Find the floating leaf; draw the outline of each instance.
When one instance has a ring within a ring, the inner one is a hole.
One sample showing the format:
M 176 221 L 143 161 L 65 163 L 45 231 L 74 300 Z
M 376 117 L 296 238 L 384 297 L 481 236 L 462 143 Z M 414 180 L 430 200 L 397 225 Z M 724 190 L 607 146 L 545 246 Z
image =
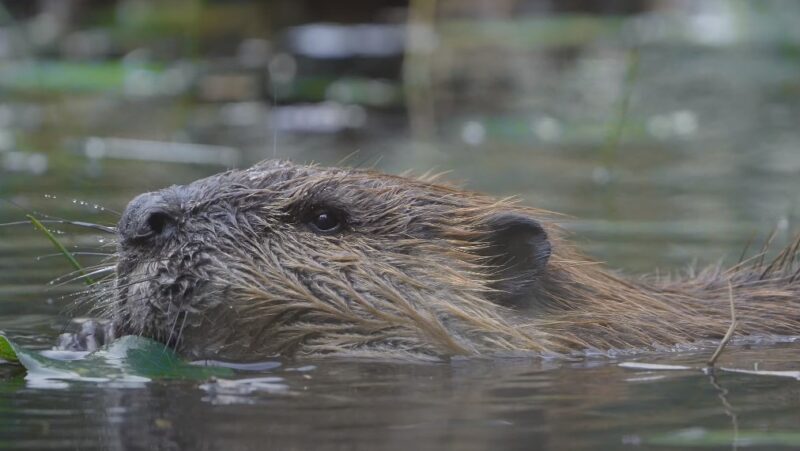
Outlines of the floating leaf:
M 9 340 L 4 336 L 0 334 L 0 358 L 8 362 L 17 363 L 18 359 L 17 354 L 13 346 Z
M 142 337 L 126 336 L 119 339 L 95 352 L 51 351 L 33 351 L 25 350 L 15 345 L 4 336 L 0 335 L 0 357 L 10 362 L 22 365 L 26 370 L 26 380 L 35 385 L 59 385 L 66 381 L 72 380 L 96 382 L 111 382 L 141 384 L 156 379 L 186 379 L 203 380 L 213 377 L 229 377 L 235 373 L 231 368 L 194 365 L 181 360 L 173 350 L 165 348 L 163 344 Z

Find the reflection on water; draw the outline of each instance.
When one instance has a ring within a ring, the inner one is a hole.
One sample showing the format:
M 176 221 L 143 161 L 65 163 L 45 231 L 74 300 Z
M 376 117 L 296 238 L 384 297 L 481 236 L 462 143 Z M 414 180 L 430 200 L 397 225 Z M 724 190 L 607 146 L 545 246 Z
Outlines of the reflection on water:
M 338 12 L 296 1 L 293 5 L 312 19 L 283 33 L 250 26 L 264 14 L 264 2 L 177 2 L 154 9 L 146 2 L 109 2 L 112 23 L 81 24 L 68 2 L 41 2 L 44 11 L 18 3 L 0 2 L 17 20 L 0 19 L 0 223 L 23 220 L 26 212 L 114 225 L 128 200 L 140 192 L 188 182 L 228 167 L 273 158 L 377 168 L 391 172 L 451 171 L 446 177 L 475 190 L 520 197 L 527 204 L 567 214 L 560 221 L 587 252 L 631 274 L 736 260 L 749 240 L 759 245 L 773 229 L 777 248 L 797 232 L 800 209 L 800 45 L 798 6 L 790 2 L 630 2 L 594 2 L 582 9 L 569 2 L 440 0 L 437 15 L 414 1 L 410 10 L 391 1 L 353 13 L 357 23 L 338 25 Z M 632 447 L 800 448 L 800 385 L 793 379 L 745 374 L 642 370 L 619 367 L 614 358 L 598 357 L 575 361 L 481 360 L 426 364 L 349 361 L 284 362 L 278 367 L 237 373 L 245 381 L 155 382 L 136 389 L 73 381 L 61 389 L 32 388 L 13 368 L 0 365 L 0 446 L 9 448 L 324 449 L 612 449 Z M 28 226 L 0 226 L 0 328 L 28 347 L 48 349 L 71 317 L 85 313 L 73 306 L 79 284 L 48 281 L 72 271 L 46 240 Z M 738 344 L 723 353 L 722 366 L 797 371 L 799 345 L 790 342 L 772 345 Z M 109 237 L 75 226 L 54 224 L 54 233 L 89 267 L 115 251 Z M 647 363 L 702 365 L 709 353 L 680 353 L 638 357 Z M 172 30 L 193 30 L 190 37 Z M 412 27 L 402 27 L 407 13 Z
M 426 449 L 615 449 L 630 446 L 707 446 L 720 449 L 755 444 L 767 449 L 785 446 L 788 450 L 800 445 L 798 404 L 800 386 L 796 380 L 729 374 L 708 375 L 695 370 L 677 371 L 634 370 L 619 367 L 614 359 L 588 360 L 573 363 L 513 360 L 460 360 L 445 364 L 400 364 L 369 362 L 322 361 L 306 368 L 288 365 L 263 374 L 242 373 L 240 383 L 221 381 L 205 383 L 157 382 L 141 388 L 120 388 L 84 383 L 70 384 L 69 390 L 37 390 L 25 387 L 20 378 L 6 378 L 0 401 L 15 413 L 15 422 L 3 421 L 2 436 L 15 437 L 15 448 L 90 447 L 173 449 L 257 449 L 272 448 L 373 449 L 419 447 Z M 756 360 L 773 367 L 798 369 L 796 343 L 768 349 L 740 349 L 735 360 L 724 358 L 724 365 L 751 365 Z M 707 355 L 662 356 L 660 362 L 703 365 Z

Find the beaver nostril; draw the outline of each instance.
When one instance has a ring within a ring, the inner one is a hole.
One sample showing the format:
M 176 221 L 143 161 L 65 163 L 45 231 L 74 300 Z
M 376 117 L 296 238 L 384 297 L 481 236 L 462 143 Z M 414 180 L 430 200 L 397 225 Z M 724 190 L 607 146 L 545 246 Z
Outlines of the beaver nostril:
M 168 212 L 161 210 L 155 210 L 145 214 L 135 227 L 128 239 L 132 242 L 143 242 L 155 237 L 165 235 L 172 227 L 176 220 Z
M 148 212 L 139 225 L 133 237 L 132 237 L 134 241 L 143 241 L 158 236 L 164 235 L 170 230 L 171 226 L 175 223 L 175 219 L 170 214 L 163 210 L 158 209 Z
M 133 244 L 139 242 L 143 243 L 148 240 L 169 234 L 175 228 L 178 223 L 181 212 L 180 204 L 169 196 L 161 192 L 142 194 L 131 201 L 123 213 L 118 226 L 118 232 L 123 243 Z
M 166 213 L 162 211 L 156 211 L 150 213 L 146 221 L 148 227 L 153 234 L 158 235 L 162 234 L 165 230 L 173 221 L 172 217 Z

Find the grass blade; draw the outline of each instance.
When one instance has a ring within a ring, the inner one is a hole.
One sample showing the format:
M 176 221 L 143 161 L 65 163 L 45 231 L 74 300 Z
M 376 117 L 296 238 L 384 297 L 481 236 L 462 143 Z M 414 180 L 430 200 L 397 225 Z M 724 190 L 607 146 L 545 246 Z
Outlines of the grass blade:
M 62 255 L 64 255 L 74 268 L 75 270 L 79 272 L 81 276 L 84 276 L 84 282 L 90 286 L 94 284 L 94 280 L 87 275 L 84 269 L 76 259 L 52 233 L 35 217 L 29 214 L 27 217 L 37 230 L 41 231 L 46 236 Z

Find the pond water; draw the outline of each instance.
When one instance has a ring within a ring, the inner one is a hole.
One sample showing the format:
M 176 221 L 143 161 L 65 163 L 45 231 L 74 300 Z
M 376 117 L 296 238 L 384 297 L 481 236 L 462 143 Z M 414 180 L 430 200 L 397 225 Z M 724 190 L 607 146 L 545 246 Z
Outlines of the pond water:
M 270 381 L 251 391 L 255 383 L 213 387 L 195 382 L 154 382 L 138 389 L 77 381 L 65 389 L 28 388 L 21 377 L 6 377 L 1 392 L 3 448 L 118 449 L 532 449 L 675 449 L 685 446 L 718 449 L 760 449 L 797 449 L 800 393 L 797 380 L 732 374 L 704 375 L 698 371 L 638 371 L 617 367 L 617 360 L 604 358 L 567 363 L 520 360 L 478 360 L 424 365 L 335 361 L 290 364 L 263 374 L 241 374 L 242 378 L 270 376 Z M 796 360 L 797 347 L 770 348 L 771 357 Z M 738 352 L 743 361 L 764 361 L 763 349 Z M 692 355 L 668 360 L 700 364 L 701 358 Z
M 754 40 L 731 44 L 736 36 L 722 33 L 723 42 L 692 43 L 669 41 L 674 23 L 695 26 L 677 16 L 663 23 L 644 15 L 631 29 L 652 30 L 651 40 L 633 56 L 625 36 L 599 37 L 562 53 L 512 48 L 506 53 L 487 51 L 498 37 L 526 41 L 539 22 L 523 23 L 521 35 L 499 22 L 490 22 L 480 34 L 461 21 L 441 28 L 443 44 L 449 32 L 466 40 L 466 59 L 445 53 L 437 70 L 445 87 L 436 86 L 436 133 L 418 133 L 399 110 L 340 108 L 328 102 L 298 106 L 269 104 L 262 99 L 200 100 L 91 91 L 81 71 L 98 68 L 46 66 L 47 81 L 68 92 L 25 91 L 34 77 L 23 70 L 1 77 L 2 89 L 22 89 L 0 99 L 0 224 L 25 220 L 25 213 L 114 225 L 129 199 L 137 194 L 210 175 L 237 161 L 243 166 L 267 157 L 375 168 L 390 172 L 450 171 L 445 178 L 497 196 L 517 195 L 526 204 L 566 214 L 559 220 L 586 252 L 629 276 L 737 261 L 749 241 L 759 246 L 774 230 L 773 249 L 779 249 L 797 235 L 800 218 L 800 67 L 796 26 L 799 10 L 785 1 L 761 26 L 743 24 L 736 33 L 754 33 Z M 237 372 L 234 381 L 160 381 L 129 385 L 84 381 L 48 385 L 34 384 L 12 366 L 0 365 L 0 448 L 9 449 L 657 449 L 800 449 L 800 382 L 796 378 L 728 372 L 704 373 L 701 369 L 714 346 L 654 354 L 585 356 L 572 359 L 464 359 L 426 364 L 350 360 L 276 361 L 266 370 Z M 68 277 L 71 269 L 42 234 L 25 224 L 0 227 L 0 330 L 28 349 L 48 349 L 81 310 L 74 307 L 81 285 Z M 734 341 L 719 359 L 723 368 L 800 371 L 800 341 Z M 51 226 L 85 266 L 99 264 L 114 247 L 107 236 L 69 225 Z M 274 124 L 309 113 L 332 118 L 343 111 L 361 119 L 358 131 L 281 130 Z M 637 62 L 635 85 L 625 117 L 617 118 L 626 69 Z M 631 361 L 693 367 L 682 370 L 619 366 Z M 177 146 L 152 154 L 166 142 L 203 142 L 214 147 Z M 626 124 L 617 141 L 609 131 L 620 118 Z M 137 66 L 140 83 L 156 76 Z M 182 164 L 186 152 L 202 164 Z
M 674 371 L 619 367 L 623 360 L 702 367 L 714 347 L 663 354 L 582 357 L 573 360 L 481 359 L 419 364 L 347 360 L 277 361 L 273 369 L 240 372 L 234 378 L 245 382 L 157 381 L 138 386 L 77 381 L 51 386 L 36 385 L 6 366 L 0 384 L 0 442 L 4 448 L 225 449 L 601 449 L 702 447 L 716 449 L 800 447 L 800 380 L 723 372 L 708 376 L 698 369 Z M 622 163 L 642 169 L 619 177 L 614 186 L 594 182 L 590 174 L 598 162 L 584 152 L 542 152 L 531 159 L 522 148 L 503 148 L 500 160 L 476 153 L 468 161 L 460 154 L 443 159 L 469 187 L 500 194 L 521 193 L 527 202 L 590 218 L 563 221 L 590 253 L 631 274 L 686 267 L 695 256 L 697 265 L 735 259 L 753 233 L 762 238 L 776 226 L 780 243 L 791 237 L 791 210 L 784 207 L 792 198 L 774 194 L 800 192 L 797 176 L 748 172 L 712 177 L 690 168 L 729 161 L 704 154 L 665 157 L 676 170 L 666 176 L 657 164 L 645 165 L 642 151 L 629 150 Z M 214 167 L 104 161 L 100 170 L 76 157 L 73 167 L 50 179 L 12 173 L 3 179 L 12 203 L 0 203 L 0 221 L 23 220 L 26 211 L 112 225 L 128 199 L 140 191 L 188 181 L 216 171 Z M 28 226 L 0 227 L 0 329 L 29 349 L 48 349 L 73 315 L 71 293 L 81 289 L 74 283 L 47 283 L 71 270 L 43 236 Z M 721 366 L 743 369 L 800 370 L 800 341 L 779 343 L 736 343 L 722 355 Z M 108 252 L 107 236 L 76 227 L 53 226 L 70 250 Z M 508 171 L 522 171 L 514 161 L 527 165 L 530 176 L 508 180 Z M 381 166 L 392 172 L 406 159 L 398 157 Z M 86 266 L 100 261 L 102 257 L 78 255 Z M 416 159 L 418 168 L 428 164 L 426 158 Z M 558 174 L 544 168 L 566 168 Z

